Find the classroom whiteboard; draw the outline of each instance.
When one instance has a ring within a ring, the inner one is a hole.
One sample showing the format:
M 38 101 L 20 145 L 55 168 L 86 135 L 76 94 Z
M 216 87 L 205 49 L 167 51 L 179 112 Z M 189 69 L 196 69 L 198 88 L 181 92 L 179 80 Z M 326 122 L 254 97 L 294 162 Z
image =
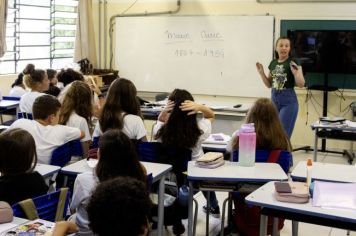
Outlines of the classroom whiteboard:
M 116 17 L 115 69 L 119 70 L 119 76 L 133 81 L 139 91 L 160 92 L 170 92 L 175 88 L 183 88 L 195 94 L 254 97 L 270 97 L 270 91 L 264 85 L 256 70 L 255 62 L 260 61 L 265 67 L 267 74 L 269 63 L 273 56 L 273 46 L 274 20 L 273 16 L 149 16 L 144 17 Z

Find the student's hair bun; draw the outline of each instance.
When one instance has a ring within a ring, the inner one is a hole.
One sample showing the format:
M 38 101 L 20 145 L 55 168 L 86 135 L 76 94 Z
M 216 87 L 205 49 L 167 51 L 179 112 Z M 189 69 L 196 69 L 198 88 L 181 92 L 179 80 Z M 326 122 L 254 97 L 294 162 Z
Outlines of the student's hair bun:
M 27 64 L 27 65 L 23 71 L 23 74 L 27 75 L 25 74 L 30 74 L 35 71 L 35 65 L 33 64 Z

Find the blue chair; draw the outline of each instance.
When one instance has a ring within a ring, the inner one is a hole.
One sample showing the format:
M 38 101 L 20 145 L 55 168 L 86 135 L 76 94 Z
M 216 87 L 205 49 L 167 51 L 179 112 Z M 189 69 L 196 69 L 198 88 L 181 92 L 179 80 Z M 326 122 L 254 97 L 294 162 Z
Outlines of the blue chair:
M 24 200 L 12 205 L 13 213 L 14 211 L 14 216 L 31 220 L 37 219 L 37 218 L 53 222 L 62 220 L 65 218 L 69 204 L 69 193 L 68 188 L 62 188 L 55 192 L 40 196 L 32 199 L 28 199 Z
M 52 153 L 52 156 L 50 161 L 50 165 L 54 165 L 62 167 L 66 165 L 71 159 L 72 156 L 82 156 L 83 154 L 82 146 L 81 145 L 80 140 L 72 140 L 55 149 Z
M 21 119 L 21 118 L 33 120 L 33 116 L 32 113 L 20 112 L 18 112 L 17 115 L 17 119 Z
M 90 147 L 91 149 L 94 148 L 98 148 L 99 146 L 99 142 L 100 136 L 96 136 L 98 137 L 93 137 L 93 139 L 92 143 Z
M 281 150 L 277 163 L 281 166 L 284 171 L 287 175 L 290 168 L 290 164 L 292 159 L 292 155 L 291 152 L 285 150 Z M 267 162 L 269 156 L 271 152 L 271 150 L 256 150 L 256 162 Z M 239 158 L 239 154 L 238 150 L 235 150 L 233 153 L 233 160 L 234 162 L 238 162 Z
M 137 144 L 139 159 L 142 161 L 160 163 L 168 164 L 172 165 L 172 171 L 176 176 L 177 184 L 180 188 L 184 183 L 185 175 L 183 174 L 187 169 L 188 163 L 191 159 L 191 149 L 172 147 L 174 146 L 166 146 L 161 143 L 157 142 L 141 142 Z

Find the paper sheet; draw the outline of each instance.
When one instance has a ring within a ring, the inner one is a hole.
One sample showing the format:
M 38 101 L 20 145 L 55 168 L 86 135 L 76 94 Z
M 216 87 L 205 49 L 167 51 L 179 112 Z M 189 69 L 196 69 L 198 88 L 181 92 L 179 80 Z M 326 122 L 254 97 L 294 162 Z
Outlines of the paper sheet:
M 312 204 L 314 206 L 326 208 L 343 209 L 347 209 L 356 210 L 356 183 L 339 183 L 329 182 L 315 181 Z
M 227 144 L 230 140 L 231 138 L 232 137 L 223 133 L 213 133 L 215 134 L 211 134 L 203 143 L 208 144 Z

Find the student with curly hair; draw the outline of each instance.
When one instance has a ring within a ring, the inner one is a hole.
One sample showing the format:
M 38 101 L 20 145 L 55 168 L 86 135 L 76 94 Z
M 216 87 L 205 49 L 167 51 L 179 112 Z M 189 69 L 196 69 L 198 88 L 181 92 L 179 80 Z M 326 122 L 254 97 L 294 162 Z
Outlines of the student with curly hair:
M 93 102 L 92 93 L 89 85 L 81 81 L 74 81 L 71 86 L 68 90 L 64 97 L 60 111 L 59 124 L 65 125 L 78 128 L 84 132 L 85 136 L 81 140 L 83 151 L 83 156 L 86 157 L 88 153 L 90 141 L 91 141 L 91 131 L 93 127 L 92 121 L 93 111 Z
M 21 97 L 19 105 L 19 108 L 21 112 L 31 113 L 32 115 L 32 106 L 36 98 L 45 94 L 44 91 L 48 90 L 49 86 L 49 81 L 46 72 L 43 70 L 37 69 L 36 70 L 34 65 L 32 64 L 28 64 L 23 72 L 24 76 L 23 77 L 24 82 L 29 89 L 30 87 L 30 92 L 28 92 L 22 96 Z
M 40 174 L 34 170 L 37 163 L 37 157 L 35 141 L 31 134 L 25 130 L 17 128 L 15 129 L 11 129 L 4 132 L 0 135 L 0 174 L 1 172 L 0 181 L 0 200 L 8 202 L 11 205 L 20 201 L 42 195 L 47 193 L 48 187 Z
M 86 209 L 90 197 L 93 191 L 99 182 L 102 182 L 120 176 L 128 176 L 136 179 L 144 183 L 147 181 L 145 171 L 138 160 L 138 157 L 134 146 L 129 138 L 122 132 L 118 130 L 109 130 L 104 133 L 100 139 L 99 144 L 98 157 L 99 161 L 94 171 L 85 172 L 78 175 L 75 181 L 71 206 L 71 210 L 76 212 L 76 223 L 79 228 L 79 233 L 76 235 L 93 235 L 93 232 L 89 228 L 89 222 Z
M 143 141 L 147 141 L 146 133 L 147 133 L 144 125 L 140 108 L 139 102 L 137 98 L 137 91 L 135 85 L 129 80 L 122 78 L 120 78 L 113 81 L 109 88 L 108 93 L 106 97 L 106 101 L 102 109 L 101 115 L 93 133 L 93 137 L 98 137 L 104 132 L 110 129 L 117 129 L 123 132 L 131 139 L 139 140 Z

